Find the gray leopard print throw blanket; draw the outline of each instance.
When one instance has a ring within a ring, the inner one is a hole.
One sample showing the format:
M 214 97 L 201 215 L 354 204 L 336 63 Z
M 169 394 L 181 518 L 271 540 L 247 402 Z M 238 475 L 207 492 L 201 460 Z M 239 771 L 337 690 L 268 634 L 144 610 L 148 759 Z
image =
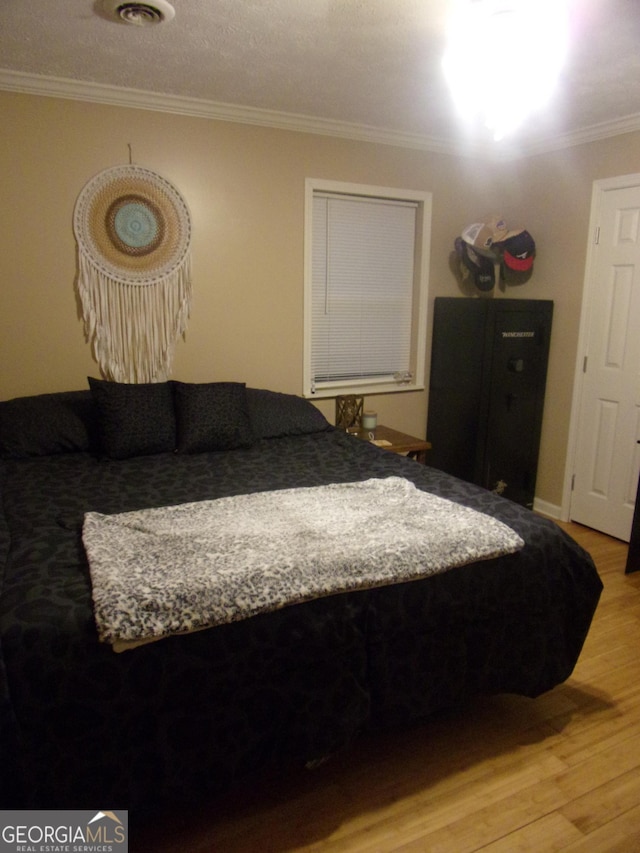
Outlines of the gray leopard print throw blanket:
M 90 512 L 84 516 L 83 538 L 90 566 L 96 624 L 100 640 L 119 650 L 171 635 L 194 631 L 242 619 L 321 596 L 418 579 L 465 564 L 517 551 L 525 544 L 514 531 L 496 519 L 422 491 L 403 478 L 391 477 L 359 482 L 240 495 L 201 502 L 108 515 Z

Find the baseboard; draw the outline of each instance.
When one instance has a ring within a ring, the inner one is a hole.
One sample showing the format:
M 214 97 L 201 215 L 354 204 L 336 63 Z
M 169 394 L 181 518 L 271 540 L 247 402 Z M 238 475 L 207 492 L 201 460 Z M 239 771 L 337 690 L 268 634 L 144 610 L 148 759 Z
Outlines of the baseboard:
M 534 511 L 555 520 L 562 520 L 562 508 L 549 502 L 534 497 L 534 503 L 533 507 Z

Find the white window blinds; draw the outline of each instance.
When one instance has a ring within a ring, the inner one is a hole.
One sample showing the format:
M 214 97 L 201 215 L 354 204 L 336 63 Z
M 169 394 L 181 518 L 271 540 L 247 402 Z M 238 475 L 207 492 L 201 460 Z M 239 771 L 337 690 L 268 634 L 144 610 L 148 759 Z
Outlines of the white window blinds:
M 411 372 L 412 324 L 414 293 L 414 265 L 416 238 L 416 203 L 315 192 L 313 198 L 311 356 L 311 386 L 314 391 L 323 385 L 373 381 L 392 381 L 394 376 Z

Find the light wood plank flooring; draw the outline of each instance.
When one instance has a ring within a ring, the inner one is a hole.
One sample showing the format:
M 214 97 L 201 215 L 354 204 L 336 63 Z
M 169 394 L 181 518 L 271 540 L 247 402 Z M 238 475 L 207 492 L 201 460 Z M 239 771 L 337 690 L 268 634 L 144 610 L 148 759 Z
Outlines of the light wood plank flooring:
M 564 528 L 593 555 L 605 587 L 587 642 L 574 673 L 567 682 L 535 700 L 511 696 L 480 699 L 442 717 L 403 732 L 368 738 L 316 769 L 265 783 L 188 814 L 171 812 L 146 827 L 137 827 L 134 813 L 129 815 L 132 832 L 130 849 L 135 853 L 274 853 L 301 851 L 364 853 L 469 853 L 481 850 L 487 853 L 567 851 L 633 853 L 640 850 L 640 573 L 624 576 L 627 545 L 575 524 L 565 524 Z

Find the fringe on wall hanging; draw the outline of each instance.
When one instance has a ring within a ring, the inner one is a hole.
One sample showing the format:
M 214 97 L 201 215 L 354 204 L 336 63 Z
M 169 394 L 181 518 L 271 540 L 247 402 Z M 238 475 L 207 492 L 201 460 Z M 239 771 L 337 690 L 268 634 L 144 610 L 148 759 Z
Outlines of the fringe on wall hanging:
M 191 219 L 186 203 L 176 188 L 157 173 L 136 165 L 121 165 L 101 171 L 85 185 L 76 201 L 73 222 L 78 249 L 77 289 L 82 308 L 85 332 L 103 376 L 112 381 L 135 383 L 164 381 L 170 375 L 176 339 L 185 332 L 191 305 L 191 266 L 190 259 Z

